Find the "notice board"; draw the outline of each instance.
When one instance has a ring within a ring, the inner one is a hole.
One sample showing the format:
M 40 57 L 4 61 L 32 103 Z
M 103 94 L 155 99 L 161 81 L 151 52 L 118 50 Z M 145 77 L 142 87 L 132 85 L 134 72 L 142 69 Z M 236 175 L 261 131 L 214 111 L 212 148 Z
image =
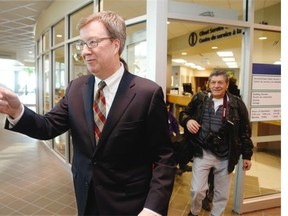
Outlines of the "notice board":
M 251 112 L 250 118 L 251 122 L 260 121 L 281 120 L 281 65 L 261 64 L 253 64 L 252 73 L 252 86 L 251 93 L 252 91 L 251 100 Z

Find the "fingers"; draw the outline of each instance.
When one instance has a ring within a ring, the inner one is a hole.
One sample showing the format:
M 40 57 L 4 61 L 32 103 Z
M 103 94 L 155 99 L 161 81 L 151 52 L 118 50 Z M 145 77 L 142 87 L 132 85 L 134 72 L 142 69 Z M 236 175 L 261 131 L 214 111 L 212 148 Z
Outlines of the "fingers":
M 243 169 L 242 167 L 243 171 L 246 171 L 250 170 L 250 169 L 252 165 L 251 161 L 247 160 L 243 160 Z
M 200 127 L 200 126 L 197 121 L 193 120 L 189 120 L 187 123 L 187 125 L 186 125 L 189 132 L 195 134 L 199 131 Z
M 8 105 L 8 103 L 6 99 L 6 89 L 0 87 L 0 106 L 4 107 Z
M 19 99 L 15 93 L 9 90 L 4 88 L 0 88 L 0 113 L 7 114 L 12 117 L 14 117 L 21 113 L 22 109 L 21 103 Z
M 1 99 L 1 96 L 0 99 L 0 106 L 7 106 L 8 105 L 7 101 Z

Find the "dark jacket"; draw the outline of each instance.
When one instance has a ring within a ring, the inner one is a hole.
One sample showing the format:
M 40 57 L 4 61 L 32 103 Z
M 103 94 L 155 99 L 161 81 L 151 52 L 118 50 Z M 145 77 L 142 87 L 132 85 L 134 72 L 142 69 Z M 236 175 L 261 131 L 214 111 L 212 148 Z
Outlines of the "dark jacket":
M 225 138 L 228 142 L 229 149 L 228 158 L 229 162 L 228 167 L 228 171 L 229 173 L 233 172 L 235 166 L 238 162 L 241 154 L 243 159 L 251 160 L 253 145 L 251 138 L 251 128 L 249 120 L 248 113 L 247 109 L 244 103 L 240 98 L 229 93 L 227 93 L 229 99 L 228 104 L 228 110 L 227 123 L 225 129 Z M 207 93 L 200 92 L 200 93 L 195 94 L 186 108 L 186 109 L 180 112 L 179 118 L 179 122 L 182 127 L 184 127 L 186 137 L 190 142 L 193 146 L 194 156 L 203 156 L 203 151 L 201 145 L 197 141 L 196 135 L 188 132 L 186 125 L 188 120 L 193 119 L 197 121 L 201 126 L 204 110 L 204 104 L 208 99 Z
M 93 109 L 92 109 L 95 77 L 91 75 L 81 77 L 72 81 L 67 88 L 65 96 L 51 111 L 42 116 L 37 114 L 25 107 L 24 114 L 13 130 L 38 139 L 51 139 L 70 129 L 73 142 L 73 152 L 72 171 L 79 215 L 84 215 L 87 201 L 89 185 L 93 182 L 96 197 L 95 206 L 99 215 L 137 215 L 145 207 L 166 216 L 174 182 L 175 170 L 175 163 L 168 130 L 168 123 L 167 112 L 161 87 L 151 81 L 134 75 L 125 71 L 120 83 L 97 146 L 95 142 Z M 5 126 L 8 128 L 8 121 Z

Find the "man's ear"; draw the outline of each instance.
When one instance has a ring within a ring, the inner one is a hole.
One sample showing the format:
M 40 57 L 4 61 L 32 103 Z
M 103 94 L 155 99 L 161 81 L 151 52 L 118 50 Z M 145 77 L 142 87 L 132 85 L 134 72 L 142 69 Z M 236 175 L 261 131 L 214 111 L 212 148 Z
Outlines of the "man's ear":
M 120 47 L 120 40 L 118 39 L 114 39 L 114 41 L 113 45 L 114 43 L 115 53 L 119 53 Z

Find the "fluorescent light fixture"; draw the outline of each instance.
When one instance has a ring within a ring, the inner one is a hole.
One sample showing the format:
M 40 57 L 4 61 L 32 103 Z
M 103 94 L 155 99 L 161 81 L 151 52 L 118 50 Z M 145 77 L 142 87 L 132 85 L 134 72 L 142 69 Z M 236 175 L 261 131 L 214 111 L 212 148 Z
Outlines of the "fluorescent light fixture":
M 61 38 L 62 38 L 62 35 L 61 34 L 57 34 L 56 37 Z
M 211 49 L 218 49 L 218 47 L 216 46 L 212 46 Z
M 195 65 L 196 64 L 192 63 L 187 62 L 186 64 L 185 62 L 185 66 L 191 67 L 195 67 Z
M 233 52 L 231 51 L 220 51 L 222 52 L 217 52 L 218 56 L 221 57 L 233 57 Z
M 260 40 L 266 40 L 268 38 L 266 36 L 262 36 L 262 37 L 257 38 Z
M 172 59 L 173 62 L 178 63 L 186 63 L 188 61 L 181 59 Z
M 223 58 L 221 59 L 225 62 L 235 62 L 235 58 L 230 58 L 232 57 L 229 58 L 225 57 L 227 58 Z
M 187 52 L 182 52 L 181 55 L 187 55 Z
M 195 68 L 195 69 L 200 70 L 204 70 L 206 69 L 201 66 L 196 65 Z

